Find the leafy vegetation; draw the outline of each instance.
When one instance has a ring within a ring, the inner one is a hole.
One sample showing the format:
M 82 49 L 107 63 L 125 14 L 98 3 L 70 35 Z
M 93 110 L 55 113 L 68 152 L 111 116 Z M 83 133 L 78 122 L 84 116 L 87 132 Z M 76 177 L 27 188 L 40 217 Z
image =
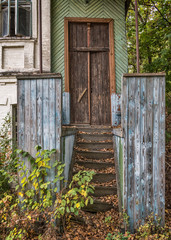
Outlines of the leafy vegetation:
M 10 114 L 9 112 L 5 118 L 4 118 L 2 126 L 0 130 L 0 199 L 2 198 L 5 192 L 10 190 L 10 184 L 11 184 L 13 180 L 13 176 L 16 175 L 17 171 L 16 167 L 15 166 L 15 155 L 12 148 L 11 129 L 11 119 Z
M 140 62 L 140 72 L 150 72 L 148 73 L 165 72 L 166 74 L 166 108 L 167 116 L 171 115 L 171 109 L 170 105 L 171 99 L 171 23 L 170 4 L 170 0 L 138 0 L 138 13 L 139 35 L 139 40 Z M 129 9 L 126 23 L 127 29 L 128 52 L 129 68 L 129 72 L 136 72 L 136 41 L 135 22 L 134 1 L 132 1 Z M 167 128 L 166 135 L 166 139 L 168 142 L 171 137 L 171 133 Z
M 73 213 L 78 216 L 80 209 L 86 206 L 90 203 L 91 204 L 93 204 L 93 198 L 88 194 L 93 193 L 94 193 L 94 188 L 90 183 L 95 173 L 92 171 L 79 171 L 78 173 L 74 175 L 72 180 L 69 186 L 69 191 L 66 192 L 66 193 L 59 196 L 58 197 L 55 203 L 55 216 L 60 219 L 62 219 L 63 227 L 65 226 L 65 222 L 69 217 L 70 219 L 70 214 Z
M 160 222 L 161 219 L 156 217 L 154 218 L 153 214 L 146 219 L 145 224 L 140 226 L 135 234 L 131 234 L 127 231 L 124 233 L 118 231 L 113 234 L 112 233 L 108 233 L 106 240 L 115 240 L 138 239 L 142 240 L 157 239 L 161 239 L 159 240 L 166 239 L 164 240 L 170 239 L 171 235 L 170 231 L 169 233 L 169 229 L 167 226 L 161 227 Z M 128 226 L 129 224 L 129 218 L 125 212 L 124 213 L 122 216 L 124 222 L 125 221 L 126 221 Z M 112 224 L 113 224 L 113 222 L 109 223 Z
M 61 220 L 65 234 L 65 239 L 83 239 L 79 236 L 85 236 L 84 239 L 91 239 L 95 236 L 99 239 L 104 239 L 108 240 L 117 239 L 170 239 L 169 230 L 167 227 L 161 228 L 159 222 L 155 225 L 153 216 L 149 216 L 145 224 L 138 229 L 136 234 L 130 234 L 129 232 L 121 233 L 121 229 L 122 222 L 117 211 L 113 210 L 105 214 L 101 213 L 89 218 L 86 216 L 88 222 L 86 226 L 82 226 L 74 224 L 69 226 L 72 214 L 77 215 L 85 216 L 81 209 L 88 204 L 93 204 L 93 199 L 90 195 L 95 190 L 90 183 L 95 172 L 81 171 L 75 175 L 67 189 L 57 189 L 58 181 L 63 181 L 63 174 L 64 164 L 60 162 L 56 161 L 52 167 L 50 163 L 51 156 L 55 155 L 56 150 L 42 150 L 40 146 L 36 146 L 37 153 L 35 159 L 27 153 L 17 149 L 18 158 L 17 159 L 12 148 L 11 133 L 11 116 L 8 114 L 0 131 L 0 239 L 46 239 L 44 233 L 48 231 L 54 234 L 49 234 L 49 240 L 51 235 L 56 236 L 58 230 L 57 225 Z M 170 0 L 139 0 L 139 29 L 140 51 L 140 66 L 141 72 L 166 72 L 166 98 L 167 114 L 171 114 L 171 109 L 169 106 L 171 98 L 171 25 L 170 4 Z M 135 25 L 134 2 L 132 1 L 128 14 L 127 21 L 127 31 L 129 64 L 129 72 L 136 72 L 136 58 Z M 47 177 L 47 173 L 52 168 L 56 168 L 56 175 L 54 181 L 49 181 Z M 122 217 L 128 227 L 129 221 L 128 216 L 124 213 Z M 16 184 L 16 190 L 12 192 L 11 187 L 12 182 Z M 31 170 L 27 169 L 25 162 L 32 166 Z M 167 130 L 166 135 L 169 141 L 171 134 Z M 20 185 L 17 177 L 17 169 L 20 175 Z M 27 162 L 21 160 L 27 158 Z M 68 233 L 66 232 L 66 226 Z
M 139 0 L 138 3 L 139 8 L 138 9 L 139 30 L 140 52 L 140 60 L 141 72 L 160 72 L 166 71 L 168 81 L 169 81 L 171 72 L 171 68 L 170 64 L 171 58 L 171 25 L 170 4 L 170 0 Z M 129 61 L 130 71 L 136 72 L 136 49 L 135 26 L 135 21 L 134 4 L 132 0 L 128 14 L 127 19 L 127 31 L 128 47 Z
M 33 239 L 37 236 L 40 240 L 42 235 L 46 229 L 54 229 L 55 232 L 58 226 L 57 224 L 62 220 L 64 231 L 66 221 L 70 218 L 72 214 L 78 215 L 80 209 L 89 203 L 92 204 L 94 199 L 88 195 L 94 192 L 94 188 L 90 183 L 95 172 L 80 171 L 74 176 L 68 190 L 63 188 L 61 192 L 57 187 L 59 181 L 63 181 L 64 177 L 63 176 L 64 164 L 56 160 L 52 166 L 50 164 L 51 157 L 55 158 L 56 150 L 42 150 L 41 146 L 36 146 L 36 158 L 34 158 L 28 153 L 17 149 L 15 152 L 17 157 L 14 158 L 12 151 L 10 134 L 11 120 L 9 114 L 8 114 L 4 121 L 1 132 L 0 146 L 1 148 L 0 185 L 2 189 L 0 203 L 0 239 L 12 240 L 13 239 Z M 54 180 L 48 180 L 47 172 L 53 168 L 57 171 Z M 10 183 L 14 181 L 19 184 L 15 184 L 16 186 L 15 190 L 12 193 Z M 19 179 L 17 178 L 16 171 L 19 173 Z

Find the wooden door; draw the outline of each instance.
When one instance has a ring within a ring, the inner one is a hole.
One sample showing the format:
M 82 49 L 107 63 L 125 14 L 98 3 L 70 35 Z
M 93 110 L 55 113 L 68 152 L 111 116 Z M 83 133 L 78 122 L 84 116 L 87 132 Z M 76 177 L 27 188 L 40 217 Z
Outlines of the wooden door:
M 84 23 L 76 22 L 70 22 L 69 25 L 69 84 L 71 99 L 71 124 L 81 124 L 104 125 L 111 125 L 110 100 L 110 89 L 109 66 L 109 23 L 94 23 L 88 22 Z

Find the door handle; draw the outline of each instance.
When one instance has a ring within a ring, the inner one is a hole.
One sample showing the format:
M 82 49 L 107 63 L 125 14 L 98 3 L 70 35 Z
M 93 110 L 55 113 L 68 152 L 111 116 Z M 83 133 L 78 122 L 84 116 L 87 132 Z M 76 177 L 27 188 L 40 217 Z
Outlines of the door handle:
M 87 88 L 85 88 L 81 95 L 80 95 L 78 99 L 78 103 L 79 103 L 86 92 L 87 90 Z

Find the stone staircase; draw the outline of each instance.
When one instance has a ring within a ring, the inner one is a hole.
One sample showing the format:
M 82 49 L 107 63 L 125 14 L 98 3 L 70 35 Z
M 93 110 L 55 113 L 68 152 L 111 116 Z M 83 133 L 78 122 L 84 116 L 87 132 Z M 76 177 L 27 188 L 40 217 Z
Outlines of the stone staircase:
M 117 190 L 116 183 L 116 178 L 114 161 L 114 157 L 112 135 L 112 129 L 108 127 L 79 127 L 77 133 L 76 139 L 75 154 L 74 164 L 73 171 L 73 175 L 80 170 L 92 170 L 96 172 L 93 178 L 92 183 L 95 187 L 95 191 L 93 195 L 94 199 L 94 205 L 88 205 L 83 211 L 96 212 L 101 211 L 105 211 L 109 210 L 114 207 L 114 202 L 116 199 Z

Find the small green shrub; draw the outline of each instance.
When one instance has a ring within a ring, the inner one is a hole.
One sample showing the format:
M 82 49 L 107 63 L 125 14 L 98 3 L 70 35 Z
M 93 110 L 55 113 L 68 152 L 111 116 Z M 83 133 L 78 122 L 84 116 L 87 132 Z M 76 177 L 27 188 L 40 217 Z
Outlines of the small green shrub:
M 161 219 L 156 216 L 150 215 L 146 220 L 145 224 L 140 226 L 136 231 L 136 233 L 135 234 L 131 234 L 126 230 L 125 229 L 125 233 L 117 232 L 116 233 L 116 229 L 112 232 L 114 233 L 108 233 L 106 240 L 121 240 L 132 239 L 149 240 L 158 239 L 162 240 L 163 239 L 168 240 L 166 239 L 171 239 L 171 234 L 168 227 L 167 226 L 161 227 L 160 223 Z M 128 228 L 129 224 L 129 218 L 125 211 L 123 211 L 122 216 L 122 218 L 127 226 Z M 111 222 L 111 216 L 105 218 L 105 220 L 106 224 L 109 225 L 113 222 Z
M 69 186 L 69 190 L 64 194 L 59 195 L 55 203 L 55 216 L 60 219 L 62 219 L 63 226 L 63 228 L 67 219 L 72 213 L 76 215 L 78 215 L 80 209 L 86 206 L 90 203 L 91 204 L 93 204 L 93 198 L 88 194 L 93 193 L 94 193 L 94 188 L 90 183 L 95 173 L 94 171 L 79 171 L 78 173 L 74 175 L 72 180 Z
M 56 161 L 51 168 L 50 164 L 50 160 L 52 155 L 56 153 L 56 149 L 48 150 L 42 150 L 41 146 L 36 146 L 37 153 L 36 154 L 36 159 L 29 155 L 29 153 L 18 150 L 16 151 L 18 155 L 22 155 L 22 156 L 21 161 L 19 157 L 17 166 L 21 180 L 21 184 L 16 186 L 16 191 L 22 186 L 18 194 L 21 198 L 22 208 L 35 209 L 39 209 L 44 212 L 44 208 L 51 207 L 53 202 L 52 199 L 54 195 L 58 191 L 57 187 L 54 187 L 57 182 L 64 179 L 62 175 L 64 168 L 65 164 L 61 164 L 63 163 Z M 45 181 L 47 174 L 47 170 L 52 168 L 56 168 L 57 173 L 53 181 Z M 29 170 L 26 166 L 22 158 L 27 158 L 31 165 L 31 167 Z
M 171 235 L 170 236 L 169 230 L 167 226 L 161 227 L 160 223 L 161 219 L 156 217 L 155 219 L 153 215 L 151 215 L 146 219 L 146 223 L 145 224 L 140 226 L 138 230 L 137 229 L 136 239 L 142 239 L 146 240 L 151 239 L 170 239 Z

